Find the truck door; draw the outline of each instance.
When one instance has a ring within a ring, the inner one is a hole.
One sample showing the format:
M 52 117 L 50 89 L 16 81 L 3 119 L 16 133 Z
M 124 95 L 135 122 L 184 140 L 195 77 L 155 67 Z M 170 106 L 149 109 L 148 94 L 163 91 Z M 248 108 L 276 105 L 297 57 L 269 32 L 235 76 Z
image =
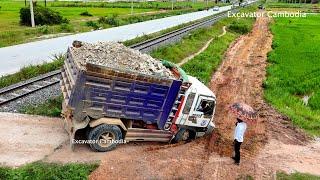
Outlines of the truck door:
M 188 120 L 187 120 L 185 125 L 191 126 L 202 127 L 207 127 L 207 126 L 211 120 L 214 112 L 215 106 L 215 99 L 211 97 L 205 96 L 201 96 L 201 94 L 198 98 L 194 107 L 190 112 Z

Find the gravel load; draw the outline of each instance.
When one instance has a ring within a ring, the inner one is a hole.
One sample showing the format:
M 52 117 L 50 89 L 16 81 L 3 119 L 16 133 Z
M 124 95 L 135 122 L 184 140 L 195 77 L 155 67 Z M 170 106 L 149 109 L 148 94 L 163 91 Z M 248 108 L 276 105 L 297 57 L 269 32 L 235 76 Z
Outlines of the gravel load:
M 170 78 L 175 78 L 169 69 L 162 65 L 161 61 L 153 58 L 149 54 L 144 54 L 138 51 L 127 47 L 122 44 L 113 42 L 99 42 L 94 44 L 77 41 L 73 41 L 73 47 L 70 47 L 70 51 L 72 55 L 73 59 L 76 64 L 80 69 L 85 70 L 86 68 L 86 63 L 95 64 L 117 69 L 137 72 L 148 75 L 153 75 Z

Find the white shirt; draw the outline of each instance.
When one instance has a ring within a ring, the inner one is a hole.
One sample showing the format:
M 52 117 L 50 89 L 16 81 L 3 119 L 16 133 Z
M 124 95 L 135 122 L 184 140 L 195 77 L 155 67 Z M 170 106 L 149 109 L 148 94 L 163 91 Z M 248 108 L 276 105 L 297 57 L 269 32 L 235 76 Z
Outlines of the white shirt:
M 234 135 L 234 139 L 235 139 L 239 142 L 243 142 L 244 134 L 246 130 L 247 126 L 245 122 L 240 122 L 242 123 L 237 123 L 237 125 L 235 129 Z

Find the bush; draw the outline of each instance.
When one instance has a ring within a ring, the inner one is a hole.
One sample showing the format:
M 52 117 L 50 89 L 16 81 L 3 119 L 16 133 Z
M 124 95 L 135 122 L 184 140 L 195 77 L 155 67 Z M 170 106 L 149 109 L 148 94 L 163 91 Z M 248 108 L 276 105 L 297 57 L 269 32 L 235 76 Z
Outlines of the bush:
M 87 11 L 80 13 L 81 16 L 94 16 L 91 14 Z
M 74 30 L 73 26 L 71 26 L 71 25 L 66 23 L 62 23 L 59 28 L 60 28 L 60 31 L 67 32 L 73 32 Z
M 232 31 L 237 32 L 235 33 L 245 34 L 249 32 L 251 28 L 250 25 L 249 25 L 244 22 L 239 20 L 236 20 L 232 22 L 228 27 L 228 29 L 230 29 Z
M 46 25 L 42 26 L 40 26 L 38 30 L 40 33 L 44 34 L 48 34 L 49 32 L 49 27 Z
M 119 20 L 117 19 L 118 15 L 117 14 L 114 14 L 110 15 L 106 17 L 100 17 L 98 21 L 99 23 L 104 24 L 108 24 L 112 26 L 119 26 Z
M 68 23 L 69 21 L 65 18 L 62 17 L 59 12 L 54 11 L 48 8 L 40 6 L 35 6 L 34 9 L 34 14 L 35 24 L 38 25 L 51 25 L 55 24 Z M 30 8 L 29 7 L 25 7 L 20 9 L 20 24 L 25 25 L 31 26 Z
M 89 27 L 91 27 L 95 29 L 95 30 L 99 28 L 98 24 L 96 22 L 92 21 L 88 21 L 87 23 L 86 21 L 86 25 Z

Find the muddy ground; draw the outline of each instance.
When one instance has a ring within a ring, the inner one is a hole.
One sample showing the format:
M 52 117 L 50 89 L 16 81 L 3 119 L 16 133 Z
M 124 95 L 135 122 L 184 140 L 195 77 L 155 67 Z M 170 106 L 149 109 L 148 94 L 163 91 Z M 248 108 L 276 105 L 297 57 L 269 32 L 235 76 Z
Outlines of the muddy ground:
M 159 143 L 132 143 L 121 145 L 115 150 L 105 153 L 92 153 L 87 146 L 77 146 L 75 152 L 71 152 L 66 143 L 47 155 L 44 160 L 50 162 L 84 162 L 101 160 L 101 165 L 90 175 L 90 179 L 170 179 L 174 178 L 193 179 L 233 179 L 249 175 L 257 179 L 274 179 L 276 171 L 281 170 L 289 173 L 297 171 L 320 175 L 320 142 L 316 142 L 307 137 L 302 131 L 293 127 L 289 118 L 280 114 L 263 100 L 263 94 L 262 83 L 265 77 L 266 59 L 267 52 L 271 50 L 272 35 L 268 30 L 269 18 L 262 17 L 257 20 L 251 33 L 240 37 L 230 46 L 220 67 L 213 76 L 210 86 L 217 96 L 218 102 L 215 120 L 217 128 L 211 137 L 200 138 L 189 143 L 183 144 L 168 145 Z M 237 101 L 245 102 L 253 106 L 258 110 L 260 115 L 257 123 L 249 124 L 242 148 L 242 158 L 240 166 L 235 166 L 230 158 L 232 154 L 232 137 L 235 119 L 227 110 L 228 105 Z M 1 153 L 8 151 L 16 151 L 14 145 L 4 149 L 5 143 L 1 142 L 0 155 L 1 162 L 4 157 Z M 18 155 L 12 154 L 6 154 L 15 157 L 10 162 L 15 161 L 20 162 Z M 65 135 L 57 127 L 49 125 L 54 131 Z M 18 129 L 17 131 L 11 131 L 11 135 L 22 136 Z M 18 126 L 28 126 L 29 122 L 25 121 Z M 6 121 L 1 116 L 1 123 Z M 1 127 L 1 132 L 8 128 Z M 36 132 L 31 133 L 43 133 L 42 131 Z
M 286 116 L 281 115 L 270 106 L 264 102 L 262 84 L 266 74 L 265 69 L 267 65 L 267 52 L 271 50 L 272 36 L 268 28 L 270 19 L 263 17 L 257 19 L 252 32 L 237 39 L 230 47 L 221 66 L 213 76 L 210 87 L 216 93 L 218 102 L 215 120 L 217 128 L 212 137 L 202 138 L 187 144 L 172 147 L 168 146 L 153 147 L 143 146 L 132 147 L 108 153 L 104 158 L 99 168 L 91 174 L 90 179 L 107 179 L 111 177 L 115 178 L 136 177 L 168 179 L 174 178 L 195 179 L 234 179 L 241 176 L 250 175 L 257 179 L 273 179 L 277 170 L 283 170 L 287 172 L 299 171 L 319 174 L 320 166 L 319 142 L 308 144 L 309 138 L 302 132 L 294 127 Z M 235 166 L 230 158 L 232 154 L 232 137 L 235 121 L 235 117 L 228 112 L 227 107 L 237 101 L 245 102 L 258 109 L 260 116 L 257 123 L 250 124 L 242 148 L 243 159 L 240 166 Z

